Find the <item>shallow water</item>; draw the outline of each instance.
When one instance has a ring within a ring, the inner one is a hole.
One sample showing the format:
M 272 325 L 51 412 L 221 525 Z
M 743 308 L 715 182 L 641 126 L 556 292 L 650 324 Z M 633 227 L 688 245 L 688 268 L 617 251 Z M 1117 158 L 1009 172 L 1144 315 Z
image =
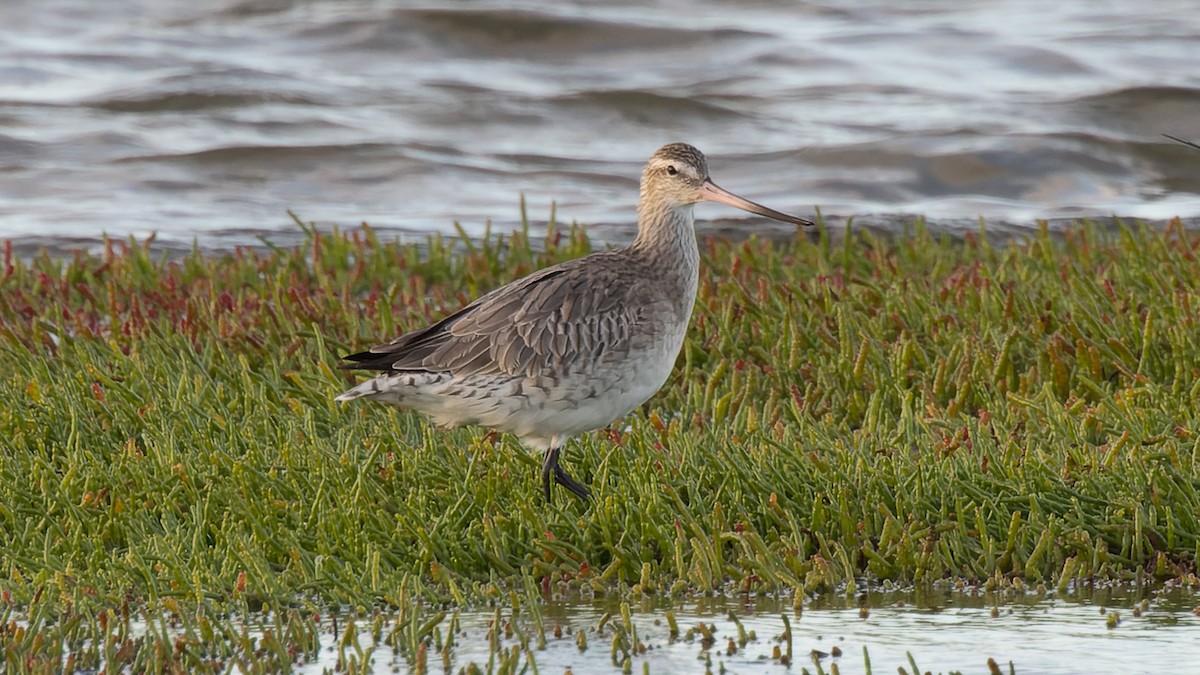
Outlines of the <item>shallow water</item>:
M 1046 589 L 1006 590 L 998 593 L 944 586 L 806 597 L 798 611 L 793 600 L 770 596 L 733 595 L 639 599 L 580 598 L 529 601 L 518 593 L 516 610 L 505 595 L 497 607 L 398 613 L 359 610 L 357 614 L 303 611 L 299 634 L 292 631 L 297 610 L 288 610 L 287 619 L 270 613 L 249 614 L 242 624 L 235 615 L 210 614 L 206 628 L 173 614 L 156 615 L 151 629 L 140 613 L 110 612 L 103 649 L 85 640 L 62 645 L 64 663 L 85 662 L 103 671 L 106 651 L 134 641 L 154 651 L 142 638 L 173 644 L 180 659 L 176 638 L 186 635 L 190 654 L 182 663 L 195 665 L 197 655 L 209 668 L 224 669 L 252 663 L 266 653 L 287 652 L 297 672 L 415 672 L 417 648 L 425 652 L 427 672 L 463 672 L 473 664 L 488 672 L 594 673 L 645 672 L 663 674 L 712 672 L 749 673 L 830 671 L 835 663 L 840 673 L 936 672 L 987 673 L 992 661 L 1004 672 L 1041 674 L 1191 672 L 1200 660 L 1200 587 L 1070 586 L 1063 595 Z M 215 629 L 218 640 L 197 638 Z M 782 657 L 789 653 L 788 626 L 791 630 L 790 665 Z M 27 628 L 28 622 L 17 615 L 16 625 Z M 706 642 L 702 624 L 713 638 Z M 670 632 L 673 617 L 679 633 Z
M 1131 589 L 1079 590 L 1062 597 L 1038 593 L 994 595 L 937 591 L 862 594 L 856 597 L 828 596 L 809 602 L 798 618 L 790 604 L 764 598 L 705 598 L 680 602 L 673 609 L 682 636 L 672 640 L 663 607 L 654 602 L 631 606 L 632 627 L 647 651 L 630 659 L 634 672 L 683 673 L 718 672 L 721 667 L 732 673 L 790 672 L 772 653 L 777 645 L 786 653 L 782 613 L 789 614 L 793 636 L 793 673 L 806 666 L 814 673 L 814 653 L 826 672 L 834 662 L 842 673 L 866 673 L 866 657 L 874 673 L 896 672 L 898 666 L 909 668 L 910 656 L 923 672 L 987 672 L 990 657 L 1006 672 L 1052 674 L 1182 672 L 1200 662 L 1200 594 L 1179 590 L 1151 593 Z M 620 672 L 625 655 L 612 656 L 613 627 L 623 622 L 617 601 L 551 603 L 540 611 L 548 639 L 544 650 L 534 648 L 536 631 L 526 609 L 515 625 L 529 637 L 530 650 L 521 658 L 524 664 L 531 657 L 540 673 L 560 673 L 569 668 L 576 673 Z M 496 653 L 489 646 L 488 632 L 495 610 L 461 614 L 451 666 L 453 673 L 472 662 L 484 667 Z M 410 664 L 386 646 L 379 646 L 370 657 L 375 670 L 406 672 Z M 303 666 L 307 673 L 337 666 L 339 656 L 329 635 L 319 659 Z M 713 646 L 705 647 L 699 634 L 687 638 L 686 632 L 701 622 L 715 626 Z M 739 632 L 731 614 L 757 636 L 730 654 L 729 642 L 739 643 Z M 442 671 L 442 660 L 435 649 L 430 648 L 430 671 Z M 518 634 L 500 641 L 502 651 L 521 644 Z M 587 651 L 579 650 L 574 632 L 587 631 Z M 1110 612 L 1121 617 L 1115 628 L 1106 626 Z M 605 613 L 611 615 L 603 632 L 595 631 Z M 1140 617 L 1133 616 L 1133 606 L 1148 601 Z M 551 637 L 555 624 L 564 628 L 563 638 Z M 512 616 L 508 610 L 501 613 L 503 623 Z M 372 644 L 364 632 L 359 643 Z
M 170 4 L 148 0 L 8 0 L 0 5 L 0 185 L 0 237 L 93 240 L 102 231 L 219 246 L 255 241 L 255 234 L 293 231 L 286 208 L 323 225 L 370 223 L 403 232 L 449 231 L 455 219 L 476 235 L 491 218 L 503 229 L 516 222 L 518 193 L 527 195 L 531 217 L 544 220 L 556 200 L 559 220 L 584 223 L 601 239 L 623 240 L 631 231 L 638 172 L 647 155 L 665 141 L 688 140 L 708 152 L 717 182 L 777 208 L 896 226 L 898 214 L 925 214 L 948 227 L 973 227 L 979 215 L 1014 229 L 1030 227 L 1033 218 L 1118 215 L 1151 218 L 1200 215 L 1200 152 L 1159 137 L 1160 132 L 1200 139 L 1200 18 L 1191 0 L 1048 4 L 1031 0 L 811 3 L 762 0 L 732 6 L 710 0 L 586 3 L 341 0 L 229 0 Z M 722 207 L 703 206 L 698 215 L 734 230 L 764 226 Z

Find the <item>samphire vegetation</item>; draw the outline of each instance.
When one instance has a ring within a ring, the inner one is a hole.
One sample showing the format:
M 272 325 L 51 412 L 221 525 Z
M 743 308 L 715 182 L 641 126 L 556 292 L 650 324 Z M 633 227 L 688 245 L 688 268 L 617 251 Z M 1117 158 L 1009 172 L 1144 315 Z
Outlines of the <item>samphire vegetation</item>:
M 561 492 L 549 507 L 540 496 L 538 462 L 511 439 L 477 429 L 437 430 L 413 413 L 331 401 L 353 376 L 336 370 L 338 356 L 429 322 L 490 288 L 591 247 L 581 230 L 556 230 L 532 246 L 527 230 L 479 241 L 432 239 L 421 246 L 384 242 L 370 229 L 309 233 L 304 246 L 170 256 L 138 241 L 109 241 L 102 252 L 21 259 L 5 248 L 0 279 L 0 645 L 10 663 L 53 663 L 76 645 L 83 660 L 175 665 L 195 652 L 234 658 L 242 647 L 285 660 L 311 647 L 311 615 L 331 606 L 463 605 L 512 592 L 670 595 L 718 590 L 799 594 L 882 580 L 912 584 L 947 579 L 982 585 L 1160 578 L 1193 583 L 1200 550 L 1200 263 L 1200 237 L 1184 228 L 1081 224 L 1059 235 L 1037 230 L 1024 240 L 993 243 L 983 230 L 960 239 L 934 236 L 920 226 L 888 240 L 863 234 L 784 241 L 705 242 L 697 312 L 675 374 L 658 396 L 616 428 L 572 441 L 564 461 L 597 495 L 585 504 Z M 233 619 L 264 607 L 277 610 L 273 650 L 239 643 Z M 149 636 L 122 641 L 114 626 L 134 615 L 149 622 Z M 183 647 L 158 628 L 185 616 Z

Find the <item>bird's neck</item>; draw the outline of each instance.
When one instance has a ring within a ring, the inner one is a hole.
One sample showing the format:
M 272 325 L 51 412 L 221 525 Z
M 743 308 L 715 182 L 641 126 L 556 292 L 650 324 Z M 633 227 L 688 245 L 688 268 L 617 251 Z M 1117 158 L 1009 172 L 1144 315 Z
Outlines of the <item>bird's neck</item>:
M 632 247 L 642 253 L 676 258 L 690 251 L 696 252 L 697 256 L 689 256 L 699 259 L 694 225 L 693 204 L 671 208 L 659 205 L 648 207 L 639 203 L 638 214 L 639 229 Z
M 671 290 L 679 302 L 681 312 L 686 316 L 690 314 L 698 283 L 699 265 L 699 253 L 695 231 L 692 204 L 674 208 L 656 207 L 647 208 L 639 204 L 639 232 L 629 249 L 651 269 L 663 288 Z

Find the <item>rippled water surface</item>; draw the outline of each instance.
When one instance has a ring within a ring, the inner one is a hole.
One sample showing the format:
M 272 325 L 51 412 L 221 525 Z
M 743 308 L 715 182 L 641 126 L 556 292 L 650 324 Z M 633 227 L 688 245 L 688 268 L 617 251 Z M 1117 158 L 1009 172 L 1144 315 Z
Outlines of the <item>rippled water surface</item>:
M 518 218 L 518 194 L 525 193 L 532 218 L 543 220 L 556 200 L 560 219 L 591 225 L 602 238 L 621 239 L 631 231 L 639 166 L 663 142 L 686 139 L 706 151 L 718 183 L 780 209 L 887 223 L 901 214 L 924 214 L 950 227 L 972 227 L 979 215 L 1019 230 L 1038 218 L 1115 214 L 1153 219 L 1200 215 L 1200 152 L 1165 140 L 1162 132 L 1200 141 L 1200 12 L 1191 0 L 1048 3 L 1023 0 L 965 3 L 956 0 L 824 2 L 673 0 L 592 3 L 227 0 L 175 4 L 156 0 L 4 0 L 0 16 L 0 237 L 95 237 L 102 231 L 224 245 L 291 228 L 286 208 L 324 225 L 360 223 L 414 232 L 448 231 L 456 219 L 476 234 L 488 218 L 505 228 Z M 748 228 L 761 224 L 723 207 L 705 205 L 698 216 Z

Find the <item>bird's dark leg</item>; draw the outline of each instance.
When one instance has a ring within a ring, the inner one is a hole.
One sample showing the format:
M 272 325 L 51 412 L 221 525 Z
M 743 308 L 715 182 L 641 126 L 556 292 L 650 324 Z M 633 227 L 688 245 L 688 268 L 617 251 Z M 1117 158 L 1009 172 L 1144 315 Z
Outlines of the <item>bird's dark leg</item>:
M 589 489 L 571 477 L 559 464 L 561 446 L 554 445 L 545 452 L 542 468 L 542 482 L 544 493 L 547 503 L 551 503 L 551 475 L 557 484 L 561 485 L 580 498 L 587 500 L 591 494 Z
M 545 499 L 548 504 L 552 502 L 551 495 L 551 476 L 560 470 L 558 466 L 560 447 L 556 445 L 546 450 L 544 454 L 542 469 L 542 483 Z

